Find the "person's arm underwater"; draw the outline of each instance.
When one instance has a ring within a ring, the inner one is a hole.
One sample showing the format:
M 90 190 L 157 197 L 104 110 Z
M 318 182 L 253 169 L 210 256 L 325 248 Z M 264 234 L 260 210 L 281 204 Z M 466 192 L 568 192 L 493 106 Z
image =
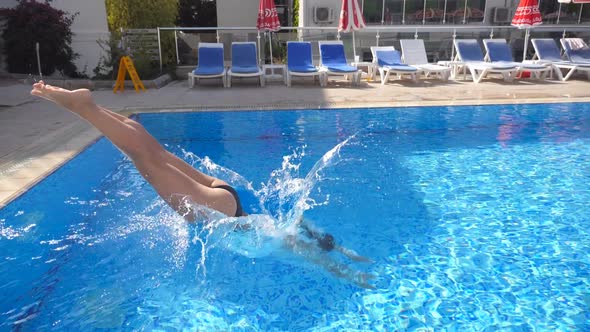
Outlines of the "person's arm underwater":
M 289 235 L 284 238 L 285 246 L 293 252 L 318 265 L 323 267 L 328 272 L 339 278 L 345 279 L 354 283 L 361 288 L 374 289 L 377 288 L 368 282 L 376 277 L 376 276 L 372 274 L 359 271 L 353 269 L 349 266 L 338 262 L 328 255 L 325 250 L 322 249 L 310 242 L 298 239 L 296 235 Z
M 328 233 L 321 233 L 309 227 L 303 217 L 300 217 L 298 224 L 308 237 L 316 240 L 320 248 L 326 251 L 337 250 L 345 256 L 354 261 L 359 262 L 364 262 L 371 263 L 374 261 L 372 259 L 360 255 L 353 250 L 336 244 L 334 237 Z
M 353 250 L 348 248 L 337 245 L 335 245 L 334 249 L 340 252 L 347 257 L 352 260 L 358 262 L 372 263 L 375 262 L 371 259 L 367 257 L 362 256 L 358 254 Z

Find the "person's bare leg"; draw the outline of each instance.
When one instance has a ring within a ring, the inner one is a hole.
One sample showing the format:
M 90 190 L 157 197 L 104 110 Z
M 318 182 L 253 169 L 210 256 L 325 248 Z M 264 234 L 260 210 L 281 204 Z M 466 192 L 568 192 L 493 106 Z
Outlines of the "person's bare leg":
M 194 180 L 200 183 L 209 187 L 216 187 L 222 185 L 227 185 L 226 182 L 216 178 L 203 173 L 197 170 L 180 158 L 173 154 L 168 151 L 168 162 L 181 171 L 185 173 Z M 99 105 L 98 105 L 102 110 L 106 112 L 114 118 L 119 121 L 134 125 L 135 126 L 142 126 L 135 121 L 115 112 L 109 110 Z
M 235 199 L 228 191 L 221 189 L 215 189 L 194 179 L 182 170 L 191 168 L 193 175 L 200 173 L 167 151 L 138 123 L 130 119 L 123 120 L 113 115 L 114 113 L 97 106 L 93 101 L 90 91 L 83 89 L 71 91 L 46 85 L 42 82 L 34 84 L 31 94 L 47 99 L 65 108 L 86 120 L 106 136 L 116 146 L 129 156 L 141 174 L 156 190 L 160 196 L 178 212 L 189 219 L 193 218 L 192 211 L 187 206 L 185 201 L 187 197 L 195 203 L 205 205 L 232 217 L 237 207 Z M 213 184 L 215 179 L 201 173 L 203 182 Z

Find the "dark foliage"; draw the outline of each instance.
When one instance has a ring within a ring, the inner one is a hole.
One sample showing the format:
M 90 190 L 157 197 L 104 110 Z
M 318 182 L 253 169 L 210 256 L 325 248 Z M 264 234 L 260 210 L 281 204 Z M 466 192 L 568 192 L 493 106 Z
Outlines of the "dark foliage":
M 179 0 L 179 6 L 178 25 L 184 27 L 217 27 L 216 1 L 202 0 Z
M 50 75 L 57 70 L 70 77 L 76 77 L 80 76 L 73 62 L 78 56 L 71 48 L 72 33 L 71 26 L 75 16 L 50 6 L 48 2 L 39 2 L 32 0 L 21 0 L 15 8 L 9 9 L 0 9 L 0 14 L 5 18 L 5 29 L 3 33 L 7 66 L 9 71 L 15 73 L 38 73 L 36 50 L 36 45 L 38 41 L 41 61 L 41 70 L 44 75 Z

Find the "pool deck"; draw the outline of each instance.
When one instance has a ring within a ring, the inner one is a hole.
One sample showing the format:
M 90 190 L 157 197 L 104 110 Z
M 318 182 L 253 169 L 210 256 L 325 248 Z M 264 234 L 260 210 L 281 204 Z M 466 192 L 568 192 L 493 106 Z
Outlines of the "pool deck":
M 207 82 L 190 90 L 186 81 L 175 81 L 161 88 L 139 93 L 129 90 L 114 95 L 110 89 L 93 91 L 96 102 L 115 111 L 127 114 L 142 112 L 222 110 L 258 110 L 378 107 L 428 106 L 574 102 L 590 102 L 590 81 L 579 78 L 567 82 L 526 80 L 507 83 L 500 80 L 486 80 L 478 85 L 468 81 L 456 81 L 442 82 L 435 80 L 428 80 L 415 83 L 408 81 L 392 81 L 384 86 L 374 82 L 362 82 L 361 87 L 351 87 L 348 82 L 331 80 L 327 88 L 321 88 L 308 80 L 304 82 L 297 81 L 289 88 L 277 82 L 268 84 L 263 89 L 250 80 L 234 82 L 233 87 L 225 89 L 217 81 Z M 30 85 L 13 80 L 0 80 L 0 208 L 23 193 L 100 137 L 98 132 L 78 117 L 46 101 L 30 96 Z

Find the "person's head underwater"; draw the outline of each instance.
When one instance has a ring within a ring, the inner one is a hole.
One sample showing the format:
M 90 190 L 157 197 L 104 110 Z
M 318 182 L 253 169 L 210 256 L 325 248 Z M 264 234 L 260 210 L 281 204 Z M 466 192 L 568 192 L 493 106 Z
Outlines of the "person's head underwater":
M 322 249 L 326 251 L 330 251 L 334 249 L 336 244 L 335 245 L 335 241 L 334 237 L 330 234 L 323 234 L 322 236 L 318 237 L 316 237 L 318 244 L 318 246 Z
M 299 225 L 305 232 L 308 237 L 316 240 L 318 245 L 322 250 L 326 251 L 330 251 L 334 249 L 336 245 L 335 239 L 331 234 L 327 233 L 319 233 L 311 229 L 304 223 L 300 221 Z

